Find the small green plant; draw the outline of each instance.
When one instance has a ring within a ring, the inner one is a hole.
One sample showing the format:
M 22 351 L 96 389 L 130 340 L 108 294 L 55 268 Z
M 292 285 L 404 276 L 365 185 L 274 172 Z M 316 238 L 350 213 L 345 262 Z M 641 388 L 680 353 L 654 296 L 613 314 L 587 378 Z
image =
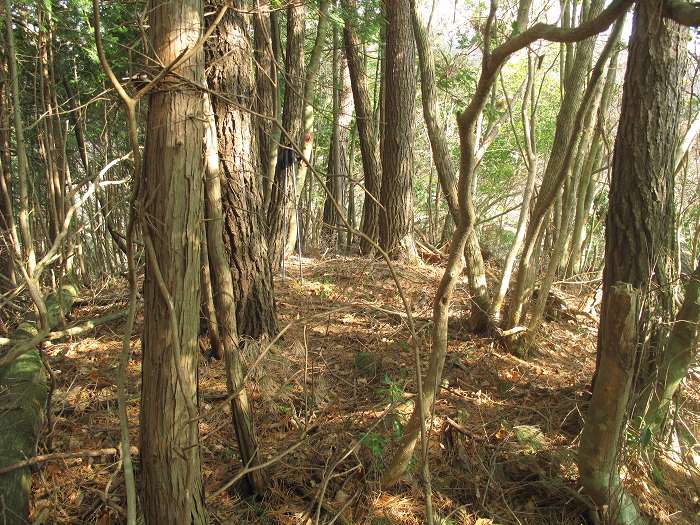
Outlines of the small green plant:
M 374 432 L 368 432 L 361 440 L 362 444 L 367 447 L 375 458 L 379 458 L 382 456 L 386 443 L 386 438 L 379 434 Z
M 385 375 L 382 381 L 382 386 L 378 390 L 379 395 L 392 403 L 397 403 L 402 400 L 404 391 L 404 385 L 397 381 L 392 380 L 388 374 Z

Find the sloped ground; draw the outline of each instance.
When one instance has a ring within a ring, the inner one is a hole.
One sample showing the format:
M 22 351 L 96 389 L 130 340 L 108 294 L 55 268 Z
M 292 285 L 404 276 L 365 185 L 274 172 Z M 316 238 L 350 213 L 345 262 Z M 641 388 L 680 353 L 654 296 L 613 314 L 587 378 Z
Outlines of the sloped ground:
M 288 279 L 275 281 L 281 328 L 290 325 L 282 340 L 270 348 L 259 366 L 249 371 L 249 389 L 254 405 L 263 459 L 272 459 L 296 444 L 296 448 L 269 468 L 270 494 L 254 501 L 229 491 L 208 500 L 213 523 L 297 524 L 302 523 L 423 524 L 424 497 L 415 464 L 400 485 L 386 492 L 378 488 L 379 475 L 412 408 L 415 367 L 400 299 L 384 263 L 366 258 L 337 258 L 326 260 L 303 259 L 303 282 L 298 279 L 297 259 L 287 262 Z M 436 515 L 451 524 L 584 524 L 588 506 L 577 490 L 574 454 L 587 404 L 586 391 L 595 366 L 595 320 L 585 316 L 545 323 L 538 348 L 527 362 L 510 355 L 491 339 L 471 336 L 459 322 L 465 312 L 466 281 L 456 291 L 448 359 L 430 436 L 429 457 Z M 48 350 L 56 376 L 51 440 L 54 451 L 110 448 L 118 445 L 115 380 L 122 325 L 100 326 L 93 336 L 55 345 Z M 33 516 L 47 523 L 118 523 L 123 520 L 125 503 L 122 477 L 114 456 L 91 462 L 82 458 L 45 464 L 36 472 Z M 212 495 L 240 469 L 228 406 L 221 402 L 226 390 L 222 362 L 203 362 L 200 374 L 202 452 L 206 490 Z M 698 523 L 698 471 L 670 466 L 653 471 L 637 458 L 627 461 L 629 486 L 661 523 Z M 443 270 L 433 266 L 409 267 L 398 265 L 397 271 L 417 323 L 425 370 L 429 349 L 431 302 Z M 138 444 L 138 396 L 140 380 L 140 342 L 135 335 L 129 381 L 132 444 Z M 699 429 L 697 380 L 686 388 L 684 417 L 690 429 Z M 98 317 L 125 304 L 87 306 L 74 313 L 75 320 Z M 580 310 L 586 298 L 578 293 L 567 295 L 561 290 L 557 293 L 573 310 Z M 250 366 L 266 345 L 248 341 L 244 352 Z

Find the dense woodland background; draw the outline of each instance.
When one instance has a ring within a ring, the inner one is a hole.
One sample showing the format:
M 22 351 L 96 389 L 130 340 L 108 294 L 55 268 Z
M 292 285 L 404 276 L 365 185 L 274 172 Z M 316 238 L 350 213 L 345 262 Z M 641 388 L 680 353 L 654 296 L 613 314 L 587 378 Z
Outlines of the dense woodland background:
M 700 316 L 700 80 L 700 6 L 681 0 L 370 0 L 170 0 L 103 2 L 96 0 L 1 1 L 0 82 L 0 523 L 40 523 L 567 524 L 700 523 L 700 375 L 696 362 Z

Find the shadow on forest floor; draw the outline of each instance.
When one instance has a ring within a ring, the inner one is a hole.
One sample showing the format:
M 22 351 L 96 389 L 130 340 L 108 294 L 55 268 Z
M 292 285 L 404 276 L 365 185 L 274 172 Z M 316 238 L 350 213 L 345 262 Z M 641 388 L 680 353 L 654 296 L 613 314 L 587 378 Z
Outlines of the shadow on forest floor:
M 313 523 L 318 512 L 320 523 L 327 523 L 344 507 L 335 523 L 380 524 L 423 524 L 424 500 L 415 462 L 399 486 L 384 492 L 378 486 L 379 475 L 412 408 L 415 364 L 400 299 L 384 263 L 366 258 L 336 258 L 325 260 L 303 259 L 303 282 L 296 273 L 275 281 L 280 327 L 292 323 L 282 342 L 272 348 L 259 367 L 250 372 L 249 391 L 253 402 L 263 460 L 270 459 L 299 441 L 307 424 L 315 425 L 301 446 L 268 469 L 269 494 L 255 501 L 230 493 L 208 500 L 212 523 L 290 524 Z M 583 524 L 588 505 L 578 492 L 575 449 L 587 403 L 586 391 L 595 365 L 596 323 L 592 319 L 546 322 L 536 349 L 527 362 L 510 355 L 491 339 L 472 336 L 461 325 L 467 294 L 465 279 L 457 287 L 450 326 L 450 342 L 443 383 L 430 436 L 429 453 L 435 512 L 447 524 Z M 54 450 L 67 451 L 113 447 L 119 442 L 115 381 L 122 325 L 100 326 L 92 336 L 50 347 L 50 361 L 57 374 L 52 438 Z M 118 464 L 74 461 L 46 464 L 35 476 L 33 515 L 48 515 L 53 523 L 121 523 L 125 504 Z M 697 521 L 697 479 L 667 477 L 663 490 L 649 483 L 646 467 L 632 460 L 628 465 L 628 483 L 648 511 L 665 524 Z M 211 494 L 233 476 L 240 466 L 230 423 L 230 411 L 227 406 L 204 416 L 200 427 L 205 488 Z M 425 371 L 428 358 L 432 299 L 443 270 L 434 266 L 396 267 L 417 323 Z M 219 404 L 227 388 L 222 362 L 204 362 L 200 370 L 200 399 L 203 412 Z M 129 372 L 129 412 L 132 443 L 138 444 L 138 394 L 140 386 L 140 316 L 132 340 L 133 357 Z M 73 315 L 77 319 L 102 315 L 104 308 L 87 306 Z M 260 352 L 261 343 L 245 344 L 246 363 L 251 364 Z M 696 391 L 688 403 L 699 407 Z M 296 258 L 286 266 L 297 271 Z M 386 413 L 392 402 L 400 407 Z

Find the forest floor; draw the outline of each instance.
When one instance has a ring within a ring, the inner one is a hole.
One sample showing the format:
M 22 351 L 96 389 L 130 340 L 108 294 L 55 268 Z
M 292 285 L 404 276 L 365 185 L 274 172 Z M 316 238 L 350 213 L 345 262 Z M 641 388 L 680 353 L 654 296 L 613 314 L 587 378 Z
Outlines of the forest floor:
M 424 523 L 424 495 L 415 463 L 396 488 L 381 490 L 377 481 L 413 404 L 415 362 L 399 294 L 384 263 L 368 258 L 303 259 L 303 282 L 298 279 L 298 259 L 288 260 L 288 278 L 275 282 L 280 328 L 290 325 L 281 341 L 271 347 L 258 366 L 249 371 L 249 385 L 263 459 L 268 460 L 295 447 L 267 470 L 270 492 L 261 499 L 244 498 L 229 490 L 208 499 L 212 523 L 290 524 L 339 523 L 378 525 Z M 465 280 L 458 285 L 450 326 L 449 352 L 434 421 L 430 429 L 429 459 L 435 514 L 446 524 L 584 524 L 588 506 L 577 490 L 576 446 L 587 404 L 587 392 L 595 364 L 596 321 L 594 315 L 565 315 L 545 323 L 540 340 L 527 360 L 517 359 L 492 339 L 472 336 L 463 325 L 468 294 Z M 123 321 L 97 327 L 93 334 L 53 345 L 46 350 L 56 377 L 51 436 L 51 450 L 63 452 L 116 447 L 119 441 L 115 383 Z M 73 459 L 44 463 L 34 474 L 33 516 L 37 523 L 95 523 L 99 525 L 123 522 L 125 504 L 123 482 L 118 463 L 112 457 L 99 460 Z M 213 494 L 235 475 L 240 466 L 230 419 L 223 362 L 203 360 L 200 370 L 201 435 L 204 480 L 207 494 Z M 700 471 L 673 467 L 670 460 L 652 469 L 638 458 L 625 459 L 625 481 L 647 512 L 663 523 L 699 523 Z M 416 267 L 397 265 L 397 271 L 416 320 L 425 371 L 429 349 L 432 300 L 443 269 L 426 264 Z M 139 314 L 132 341 L 128 404 L 132 444 L 138 445 L 138 393 L 140 389 L 140 330 L 143 316 Z M 97 300 L 74 309 L 73 322 L 95 318 L 127 306 L 117 299 L 102 307 L 99 297 L 126 297 L 125 283 L 114 280 L 94 294 Z M 684 395 L 686 425 L 700 431 L 700 382 L 695 375 Z M 594 289 L 561 286 L 555 291 L 572 312 L 581 312 Z M 245 345 L 245 361 L 250 366 L 266 345 L 250 342 Z M 47 452 L 47 439 L 43 437 L 39 452 Z

